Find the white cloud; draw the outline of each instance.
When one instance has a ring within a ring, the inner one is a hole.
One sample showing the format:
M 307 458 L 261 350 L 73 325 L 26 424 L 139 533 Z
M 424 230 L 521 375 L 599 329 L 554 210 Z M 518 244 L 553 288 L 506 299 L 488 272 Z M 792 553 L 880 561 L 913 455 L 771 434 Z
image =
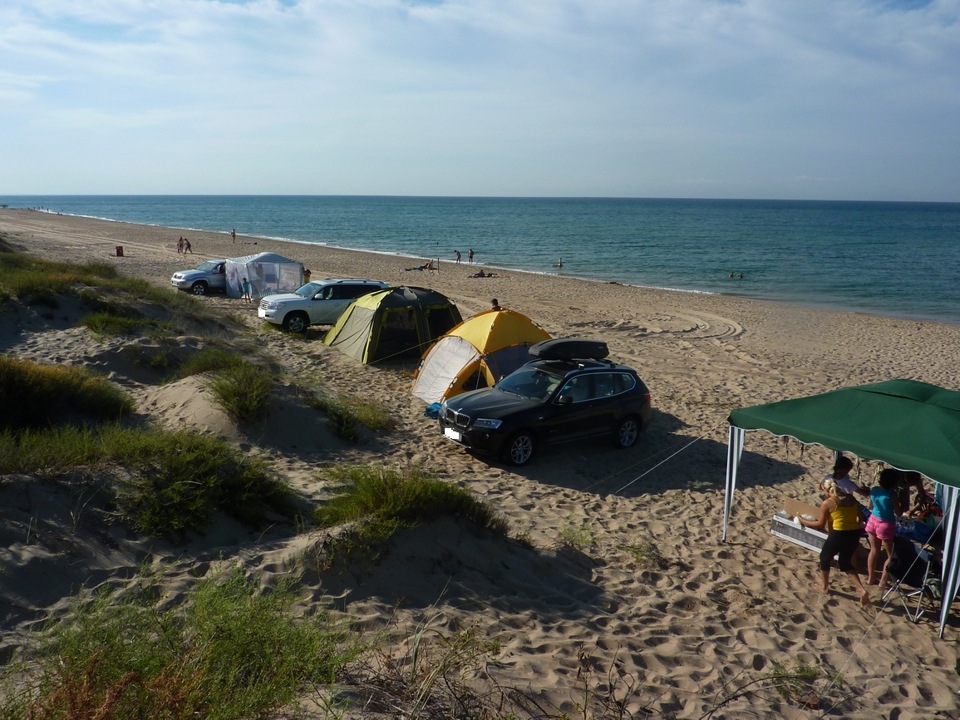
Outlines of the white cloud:
M 0 97 L 6 107 L 0 125 L 15 171 L 0 182 L 0 192 L 208 192 L 805 197 L 956 200 L 960 168 L 955 124 L 960 103 L 959 2 L 721 0 L 566 0 L 418 2 L 383 0 L 213 2 L 208 0 L 41 0 L 7 0 L 0 9 Z

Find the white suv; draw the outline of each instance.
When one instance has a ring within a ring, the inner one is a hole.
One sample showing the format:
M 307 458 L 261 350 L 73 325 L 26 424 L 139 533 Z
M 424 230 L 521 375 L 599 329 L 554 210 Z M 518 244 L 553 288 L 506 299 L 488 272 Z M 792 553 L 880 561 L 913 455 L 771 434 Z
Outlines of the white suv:
M 292 332 L 305 332 L 310 325 L 333 325 L 351 302 L 360 296 L 389 287 L 386 282 L 367 279 L 342 279 L 328 278 L 307 283 L 294 292 L 267 296 L 261 299 L 258 309 L 258 317 L 274 324 L 281 325 L 283 329 Z

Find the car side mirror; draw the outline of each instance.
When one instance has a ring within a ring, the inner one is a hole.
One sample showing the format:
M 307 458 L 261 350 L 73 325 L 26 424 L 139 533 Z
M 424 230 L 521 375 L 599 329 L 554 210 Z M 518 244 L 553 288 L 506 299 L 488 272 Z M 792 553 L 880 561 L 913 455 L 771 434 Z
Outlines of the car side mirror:
M 561 394 L 556 401 L 558 405 L 567 405 L 572 404 L 572 396 L 565 394 Z

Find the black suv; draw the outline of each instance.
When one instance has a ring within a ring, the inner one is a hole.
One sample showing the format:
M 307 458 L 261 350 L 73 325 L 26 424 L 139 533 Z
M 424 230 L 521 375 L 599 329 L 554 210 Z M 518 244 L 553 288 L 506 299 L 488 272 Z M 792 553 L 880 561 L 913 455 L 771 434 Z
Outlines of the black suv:
M 650 391 L 632 368 L 606 361 L 606 345 L 595 341 L 565 339 L 548 341 L 531 346 L 531 355 L 538 357 L 502 379 L 493 387 L 467 392 L 444 400 L 439 413 L 440 428 L 444 435 L 473 451 L 501 457 L 515 465 L 526 465 L 540 445 L 609 434 L 618 447 L 632 447 L 651 419 Z M 576 354 L 591 354 L 587 358 L 569 357 Z

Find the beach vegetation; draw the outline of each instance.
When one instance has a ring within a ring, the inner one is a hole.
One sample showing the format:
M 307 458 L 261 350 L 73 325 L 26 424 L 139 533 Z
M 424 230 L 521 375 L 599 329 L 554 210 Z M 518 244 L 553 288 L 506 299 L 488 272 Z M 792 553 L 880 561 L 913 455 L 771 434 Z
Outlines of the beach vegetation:
M 178 342 L 173 338 L 156 338 L 157 342 L 153 345 L 130 343 L 121 348 L 122 356 L 132 364 L 143 366 L 160 373 L 167 373 L 178 364 L 177 353 Z
M 8 666 L 6 671 L 28 671 L 36 679 L 29 685 L 6 683 L 0 702 L 0 714 L 12 720 L 162 718 L 177 720 L 200 717 L 222 720 L 261 717 L 292 704 L 307 690 L 335 682 L 343 669 L 363 651 L 355 636 L 342 624 L 323 611 L 303 614 L 293 612 L 297 598 L 292 582 L 286 582 L 266 593 L 236 571 L 200 582 L 181 605 L 165 608 L 157 604 L 156 592 L 147 591 L 135 594 L 102 593 L 86 601 L 78 601 L 66 619 L 52 622 L 41 645 L 28 667 Z
M 80 366 L 44 364 L 0 354 L 0 395 L 5 399 L 0 405 L 0 431 L 16 431 L 27 428 L 49 427 L 65 423 L 83 421 L 115 421 L 133 411 L 134 404 L 130 396 L 106 379 Z
M 440 718 L 483 718 L 489 720 L 509 720 L 518 716 L 505 712 L 506 699 L 497 691 L 496 700 L 478 691 L 472 681 L 483 676 L 487 666 L 503 649 L 498 639 L 487 637 L 477 622 L 452 632 L 438 626 L 444 618 L 444 614 L 431 607 L 431 613 L 419 622 L 412 633 L 395 647 L 378 647 L 367 662 L 356 668 L 351 679 L 362 688 L 364 706 L 370 713 L 388 713 L 402 707 L 403 717 L 412 720 Z
M 343 439 L 355 442 L 360 438 L 359 426 L 377 432 L 390 431 L 396 427 L 396 420 L 381 404 L 344 393 L 328 393 L 320 392 L 310 397 L 308 403 L 313 407 L 325 413 L 330 420 L 333 433 Z
M 839 706 L 846 702 L 838 697 L 848 692 L 841 674 L 831 674 L 819 666 L 807 665 L 797 661 L 791 664 L 775 662 L 770 677 L 770 681 L 781 697 L 801 706 L 818 707 L 824 704 Z M 830 703 L 823 702 L 825 697 L 831 697 Z
M 194 298 L 158 287 L 141 278 L 121 276 L 115 266 L 104 262 L 73 264 L 46 260 L 15 251 L 0 253 L 0 299 L 16 298 L 27 304 L 59 308 L 64 297 L 75 296 L 98 312 L 103 312 L 120 317 L 131 317 L 136 304 L 149 304 L 173 313 L 179 318 L 201 323 L 209 322 L 215 316 Z M 142 327 L 152 332 L 172 332 L 170 325 L 155 321 L 145 321 Z M 132 324 L 117 333 L 119 325 L 115 322 L 103 334 L 130 334 Z M 103 319 L 92 322 L 107 322 Z
M 235 351 L 222 347 L 211 346 L 203 348 L 188 356 L 177 368 L 176 374 L 179 379 L 203 373 L 213 373 L 238 367 L 246 362 L 243 356 Z
M 560 545 L 570 547 L 582 551 L 595 545 L 595 537 L 592 529 L 589 524 L 585 522 L 578 524 L 570 522 L 560 529 L 559 540 Z
M 724 685 L 724 691 L 716 696 L 713 706 L 701 718 L 710 718 L 736 701 L 749 697 L 758 698 L 772 707 L 778 702 L 772 698 L 776 696 L 796 707 L 819 711 L 818 716 L 832 715 L 844 709 L 856 696 L 839 673 L 834 673 L 826 666 L 812 666 L 796 661 L 792 663 L 773 662 L 772 671 L 738 685 L 732 680 Z
M 129 343 L 120 350 L 129 362 L 166 374 L 171 381 L 206 373 L 214 373 L 241 365 L 247 362 L 244 353 L 223 343 L 219 344 L 212 344 L 197 350 L 192 349 L 189 341 L 185 342 L 180 338 L 166 337 L 154 337 L 155 343 L 151 344 Z
M 14 296 L 22 299 L 55 297 L 59 295 L 78 293 L 83 287 L 109 285 L 119 279 L 117 269 L 109 264 L 97 262 L 82 264 L 74 264 L 45 260 L 20 253 L 0 253 L 0 284 Z
M 97 334 L 103 336 L 139 335 L 144 333 L 159 334 L 172 334 L 174 329 L 172 324 L 154 319 L 145 318 L 136 313 L 130 312 L 100 311 L 86 316 L 81 320 L 81 324 Z
M 243 359 L 243 361 L 223 368 L 216 372 L 209 385 L 215 401 L 235 422 L 253 422 L 264 418 L 268 413 L 274 385 L 274 377 L 269 369 L 261 365 Z
M 514 535 L 514 540 L 522 546 L 529 549 L 533 549 L 535 545 L 532 538 L 531 532 L 529 528 L 524 528 L 516 531 Z
M 660 551 L 658 546 L 655 542 L 649 541 L 641 541 L 643 542 L 628 544 L 622 547 L 634 558 L 640 568 L 645 569 L 665 569 L 669 564 Z
M 220 440 L 184 431 L 175 433 L 105 425 L 99 428 L 67 427 L 0 434 L 0 473 L 28 473 L 67 474 L 79 468 L 96 469 L 104 492 L 110 498 L 116 515 L 139 532 L 154 536 L 164 536 L 178 532 L 204 530 L 218 511 L 250 525 L 262 525 L 271 511 L 287 518 L 293 516 L 293 495 L 287 484 L 269 472 L 262 461 L 247 458 Z
M 339 493 L 314 508 L 313 518 L 316 525 L 325 528 L 350 524 L 351 532 L 343 534 L 330 550 L 329 564 L 339 555 L 348 555 L 355 551 L 376 556 L 399 528 L 416 526 L 445 516 L 466 521 L 477 527 L 505 536 L 508 529 L 507 521 L 486 504 L 461 487 L 443 481 L 417 468 L 402 471 L 383 467 L 356 465 L 337 465 L 329 468 L 323 473 L 327 479 L 339 484 Z

